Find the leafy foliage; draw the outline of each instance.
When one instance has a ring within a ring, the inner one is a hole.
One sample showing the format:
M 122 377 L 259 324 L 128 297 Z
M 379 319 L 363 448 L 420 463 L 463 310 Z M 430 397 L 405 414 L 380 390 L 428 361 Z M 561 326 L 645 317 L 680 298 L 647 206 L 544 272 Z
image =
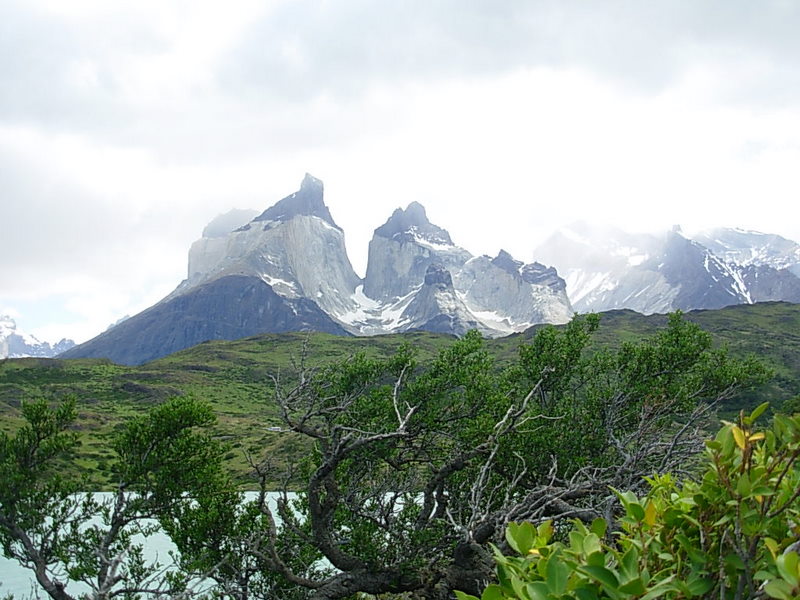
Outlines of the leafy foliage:
M 113 445 L 120 457 L 115 467 L 116 491 L 108 501 L 101 501 L 84 492 L 86 485 L 84 481 L 62 477 L 60 470 L 76 444 L 76 434 L 68 429 L 75 415 L 74 402 L 69 400 L 52 410 L 44 400 L 22 406 L 26 422 L 13 437 L 0 433 L 0 537 L 5 555 L 32 569 L 40 586 L 55 600 L 68 600 L 75 597 L 68 588 L 68 582 L 82 582 L 90 589 L 92 598 L 132 598 L 140 594 L 155 595 L 185 591 L 191 572 L 181 574 L 144 559 L 142 544 L 134 536 L 148 537 L 157 530 L 156 516 L 164 518 L 191 501 L 190 496 L 200 490 L 219 489 L 225 480 L 220 471 L 222 448 L 200 429 L 211 425 L 214 419 L 208 405 L 189 397 L 174 399 L 153 409 L 148 415 L 134 419 L 123 428 Z
M 563 598 L 588 599 L 715 598 L 748 598 L 767 597 L 789 600 L 800 596 L 800 463 L 800 417 L 776 416 L 768 430 L 755 430 L 753 423 L 766 408 L 764 404 L 747 416 L 741 415 L 738 423 L 726 423 L 713 440 L 707 442 L 704 456 L 705 466 L 700 478 L 679 483 L 669 473 L 649 479 L 650 492 L 643 499 L 630 492 L 616 492 L 624 510 L 620 532 L 610 536 L 605 519 L 596 519 L 590 526 L 576 521 L 566 541 L 554 541 L 554 529 L 548 521 L 536 527 L 530 523 L 510 523 L 505 534 L 510 547 L 521 556 L 507 557 L 495 549 L 498 583 L 488 586 L 481 596 L 483 600 L 508 599 L 539 600 Z M 475 596 L 458 592 L 460 600 L 476 600 Z
M 439 351 L 452 344 L 452 337 L 421 332 L 403 334 L 354 339 L 317 333 L 262 335 L 232 342 L 220 341 L 205 343 L 139 367 L 126 367 L 95 359 L 62 360 L 33 358 L 0 360 L 0 430 L 13 434 L 24 422 L 19 405 L 43 396 L 54 402 L 73 395 L 77 398 L 75 423 L 81 432 L 81 443 L 66 475 L 85 475 L 92 490 L 113 489 L 111 466 L 117 459 L 110 445 L 117 429 L 144 410 L 177 395 L 192 394 L 211 403 L 217 418 L 215 433 L 233 438 L 227 461 L 239 484 L 253 483 L 247 476 L 250 469 L 243 453 L 265 450 L 283 467 L 295 463 L 311 450 L 300 436 L 270 434 L 265 427 L 282 425 L 277 405 L 264 402 L 264 380 L 290 368 L 305 344 L 315 365 L 334 364 L 355 353 L 363 352 L 368 359 L 390 356 L 405 342 L 414 347 L 418 364 L 427 364 Z M 731 355 L 742 358 L 754 353 L 777 372 L 769 383 L 746 395 L 740 394 L 725 400 L 719 408 L 732 419 L 741 407 L 750 409 L 767 399 L 776 410 L 782 402 L 796 396 L 800 370 L 800 305 L 781 303 L 762 303 L 709 311 L 694 311 L 683 316 L 712 334 L 715 346 L 728 345 Z M 602 326 L 591 334 L 588 350 L 616 350 L 623 343 L 650 338 L 667 325 L 666 315 L 643 316 L 629 311 L 613 311 L 601 315 Z M 518 347 L 534 341 L 542 327 L 536 327 L 526 333 L 483 342 L 498 369 L 519 362 Z M 566 439 L 577 444 L 577 436 Z
M 455 587 L 477 589 L 490 574 L 489 542 L 501 543 L 504 526 L 511 521 L 580 518 L 589 522 L 604 515 L 613 520 L 618 499 L 608 488 L 635 489 L 647 474 L 687 467 L 686 461 L 701 448 L 701 428 L 711 408 L 738 387 L 763 380 L 767 373 L 757 362 L 732 360 L 723 350 L 712 349 L 709 336 L 676 314 L 665 329 L 646 341 L 624 343 L 616 350 L 586 352 L 598 324 L 596 317 L 577 318 L 565 328 L 543 328 L 529 345 L 522 346 L 517 364 L 499 370 L 475 331 L 453 343 L 425 366 L 418 366 L 409 347 L 383 359 L 360 356 L 317 371 L 301 366 L 292 382 L 275 379 L 275 398 L 286 426 L 315 445 L 299 472 L 286 477 L 306 479 L 292 508 L 301 515 L 293 522 L 287 494 L 276 508 L 263 503 L 251 509 L 261 516 L 261 536 L 254 530 L 249 537 L 264 565 L 317 598 L 347 598 L 357 591 L 371 594 L 412 592 L 426 598 L 447 598 Z M 289 549 L 282 542 L 286 529 L 275 528 L 276 513 L 289 523 L 295 544 Z M 298 556 L 321 557 L 333 570 L 309 569 Z M 266 463 L 259 464 L 259 472 L 267 473 Z M 229 540 L 242 533 L 233 529 Z
M 715 406 L 739 388 L 764 380 L 767 371 L 757 362 L 734 359 L 713 347 L 709 336 L 676 314 L 663 330 L 645 340 L 626 342 L 614 349 L 590 350 L 598 318 L 578 316 L 564 328 L 546 327 L 520 349 L 514 365 L 498 364 L 477 331 L 447 345 L 432 359 L 421 361 L 409 344 L 384 357 L 362 353 L 315 370 L 301 360 L 294 372 L 274 377 L 267 418 L 283 423 L 275 437 L 294 440 L 306 451 L 301 461 L 288 462 L 269 446 L 247 458 L 261 491 L 255 501 L 245 502 L 221 467 L 225 449 L 209 433 L 215 422 L 209 406 L 188 396 L 175 398 L 126 423 L 113 438 L 115 500 L 104 506 L 71 492 L 78 488 L 57 487 L 41 493 L 57 500 L 32 513 L 30 526 L 50 527 L 39 535 L 39 548 L 57 548 L 48 555 L 33 555 L 18 530 L 11 503 L 1 509 L 12 516 L 6 533 L 13 556 L 45 573 L 44 588 L 56 600 L 70 600 L 59 584 L 69 579 L 87 582 L 96 598 L 171 593 L 189 594 L 192 579 L 213 579 L 215 593 L 239 599 L 270 597 L 332 599 L 364 594 L 409 593 L 430 599 L 451 598 L 453 588 L 477 594 L 493 571 L 490 543 L 502 544 L 505 526 L 514 521 L 554 522 L 557 529 L 576 516 L 587 524 L 602 516 L 613 525 L 620 500 L 608 486 L 639 493 L 644 475 L 691 469 L 689 461 L 701 447 L 702 430 Z M 133 532 L 151 534 L 154 524 L 153 517 L 181 551 L 175 572 L 147 563 L 133 541 Z M 44 419 L 29 426 L 55 460 L 74 440 L 63 431 L 72 413 L 59 420 L 43 407 Z M 23 477 L 62 487 L 39 463 L 24 466 Z M 277 481 L 284 481 L 278 502 L 270 502 L 266 492 Z M 17 439 L 28 449 L 25 426 L 6 445 Z M 102 515 L 99 525 L 86 522 L 92 512 Z M 9 451 L 1 462 L 17 464 Z

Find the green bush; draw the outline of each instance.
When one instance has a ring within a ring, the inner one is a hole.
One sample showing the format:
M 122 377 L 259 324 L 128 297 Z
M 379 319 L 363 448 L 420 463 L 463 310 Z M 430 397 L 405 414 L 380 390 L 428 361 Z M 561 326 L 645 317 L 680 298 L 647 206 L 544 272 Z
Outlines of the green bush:
M 800 598 L 800 466 L 800 416 L 775 415 L 770 429 L 756 430 L 752 424 L 766 408 L 764 404 L 747 416 L 741 414 L 737 423 L 725 423 L 714 439 L 706 442 L 704 467 L 698 480 L 679 481 L 669 474 L 649 479 L 650 491 L 643 499 L 630 492 L 616 492 L 624 511 L 613 535 L 603 519 L 597 519 L 589 526 L 577 521 L 565 541 L 554 541 L 552 524 L 510 523 L 505 534 L 509 545 L 520 556 L 505 556 L 495 548 L 498 583 L 487 586 L 481 600 L 609 599 L 698 598 L 738 599 L 767 597 L 788 600 Z M 458 600 L 478 600 L 472 596 L 457 591 Z

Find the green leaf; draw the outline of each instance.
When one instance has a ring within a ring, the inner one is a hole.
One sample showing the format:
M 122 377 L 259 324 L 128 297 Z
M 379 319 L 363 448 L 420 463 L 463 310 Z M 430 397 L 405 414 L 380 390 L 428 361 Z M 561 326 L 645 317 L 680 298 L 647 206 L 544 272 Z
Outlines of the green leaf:
M 593 566 L 588 565 L 579 567 L 579 570 L 603 585 L 614 590 L 618 588 L 619 583 L 614 573 L 605 567 Z
M 640 577 L 637 577 L 628 581 L 619 587 L 619 591 L 629 594 L 636 595 L 640 595 L 645 593 L 646 589 Z
M 495 584 L 490 584 L 483 592 L 481 596 L 481 600 L 502 600 L 503 596 L 502 589 L 499 585 Z
M 516 576 L 511 578 L 511 587 L 518 598 L 522 600 L 526 600 L 529 596 L 527 592 L 525 583 Z
M 601 551 L 600 541 L 597 535 L 593 533 L 590 533 L 584 538 L 583 543 L 583 550 L 587 555 L 596 553 Z
M 754 580 L 764 581 L 772 579 L 775 577 L 775 574 L 764 570 L 757 571 L 753 577 Z
M 626 508 L 629 515 L 631 515 L 636 521 L 640 522 L 644 521 L 645 517 L 645 510 L 638 501 L 630 502 Z
M 607 524 L 605 519 L 597 517 L 593 520 L 590 527 L 590 530 L 601 539 L 605 536 L 607 529 Z
M 687 583 L 687 588 L 693 596 L 701 596 L 709 592 L 714 586 L 714 580 L 707 578 L 695 578 L 689 580 Z
M 533 547 L 536 531 L 533 525 L 529 522 L 518 523 L 512 522 L 508 524 L 506 531 L 506 538 L 509 544 L 515 550 L 520 554 L 527 555 L 529 550 Z
M 776 579 L 767 582 L 764 588 L 765 592 L 772 598 L 776 598 L 780 600 L 796 600 L 793 594 L 793 587 L 785 581 Z
M 559 552 L 549 558 L 546 571 L 547 586 L 551 592 L 559 596 L 563 594 L 566 590 L 570 571 L 568 566 L 562 562 Z
M 639 599 L 641 600 L 652 600 L 677 590 L 673 582 L 674 575 L 672 575 L 657 584 L 657 585 Z
M 547 586 L 544 582 L 539 581 L 531 583 L 526 586 L 526 590 L 532 600 L 548 600 L 549 594 L 549 590 Z
M 634 577 L 638 574 L 639 568 L 638 562 L 639 560 L 639 555 L 637 549 L 633 546 L 628 549 L 622 557 L 620 565 L 622 573 L 625 577 L 625 579 L 630 579 Z
M 750 415 L 751 423 L 758 419 L 764 412 L 769 406 L 769 402 L 764 402 L 753 410 Z
M 798 554 L 795 552 L 788 552 L 779 556 L 778 556 L 775 562 L 779 573 L 783 579 L 787 581 L 792 587 L 796 587 L 800 582 L 798 578 L 800 574 L 800 568 L 798 568 Z
M 733 515 L 729 513 L 725 513 L 722 517 L 715 522 L 713 523 L 712 527 L 716 528 L 732 520 L 733 516 Z
M 751 483 L 748 474 L 746 473 L 742 473 L 736 486 L 736 490 L 739 495 L 743 497 L 748 497 L 750 493 L 751 487 Z
M 595 566 L 605 566 L 605 562 L 606 558 L 605 554 L 601 552 L 596 552 L 586 556 L 586 561 L 588 565 Z
M 454 592 L 458 600 L 481 600 L 476 597 L 457 590 L 454 591 Z
M 593 589 L 585 587 L 574 589 L 574 593 L 578 600 L 598 600 L 597 592 Z
M 537 532 L 538 536 L 547 542 L 552 536 L 554 531 L 551 520 L 547 520 L 539 525 L 537 528 Z

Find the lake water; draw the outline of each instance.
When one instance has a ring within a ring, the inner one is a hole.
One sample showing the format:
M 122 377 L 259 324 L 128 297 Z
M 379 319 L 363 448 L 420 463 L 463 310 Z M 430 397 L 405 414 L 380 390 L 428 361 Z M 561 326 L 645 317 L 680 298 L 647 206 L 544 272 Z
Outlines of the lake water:
M 5 558 L 0 552 L 0 600 L 8 594 L 13 594 L 16 600 L 23 600 L 29 598 L 48 598 L 47 594 L 37 585 L 33 571 L 23 568 L 18 562 Z M 151 562 L 160 558 L 163 565 L 171 562 L 169 552 L 174 550 L 174 546 L 169 538 L 165 534 L 157 533 L 148 537 L 144 546 L 146 559 Z M 88 586 L 72 582 L 67 584 L 66 591 L 74 596 L 88 592 Z M 94 494 L 96 499 L 110 498 L 112 493 L 108 492 L 99 492 Z M 277 494 L 270 494 L 270 507 L 274 510 Z M 244 496 L 248 499 L 256 499 L 257 492 L 246 492 Z M 141 537 L 137 536 L 139 543 L 143 542 Z

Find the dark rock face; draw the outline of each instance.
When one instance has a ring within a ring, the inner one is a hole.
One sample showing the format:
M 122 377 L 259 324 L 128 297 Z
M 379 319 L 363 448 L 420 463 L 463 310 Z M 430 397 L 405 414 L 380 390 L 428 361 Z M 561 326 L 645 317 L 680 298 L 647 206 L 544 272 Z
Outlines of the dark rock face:
M 715 309 L 747 301 L 744 291 L 728 266 L 700 244 L 684 237 L 678 232 L 669 232 L 662 256 L 656 259 L 659 263 L 655 269 L 664 276 L 668 284 L 680 289 L 673 302 L 674 309 L 689 310 L 698 308 Z
M 306 298 L 288 299 L 276 294 L 269 285 L 256 278 L 243 276 L 227 276 L 198 287 L 183 295 L 164 301 L 125 321 L 103 334 L 62 354 L 62 358 L 103 357 L 120 364 L 138 365 L 209 340 L 232 340 L 267 332 L 274 333 L 308 330 L 347 335 L 343 328 L 335 322 L 312 301 Z
M 795 303 L 800 303 L 800 278 L 788 269 L 777 269 L 764 265 L 749 265 L 741 270 L 742 279 L 749 290 L 752 302 L 783 301 Z
M 451 274 L 441 264 L 435 264 L 427 267 L 424 279 L 424 285 L 437 285 L 442 289 L 454 287 Z
M 334 227 L 339 228 L 334 221 L 328 208 L 324 203 L 323 198 L 324 189 L 322 181 L 306 173 L 301 185 L 300 190 L 284 198 L 255 218 L 254 221 L 287 221 L 296 216 L 301 215 L 316 216 L 321 218 Z
M 553 267 L 549 267 L 537 262 L 524 265 L 521 271 L 522 278 L 525 282 L 533 284 L 546 286 L 557 292 L 566 292 L 566 282 L 558 275 L 557 270 Z
M 506 251 L 501 249 L 497 256 L 491 260 L 492 264 L 502 269 L 508 273 L 514 275 L 519 275 L 524 263 L 520 261 L 516 260 Z
M 413 240 L 415 234 L 432 242 L 442 244 L 452 244 L 449 233 L 444 229 L 433 224 L 429 221 L 424 207 L 417 202 L 413 202 L 404 210 L 400 208 L 396 209 L 386 223 L 375 230 L 374 234 L 381 237 L 403 241 Z
M 441 265 L 435 264 L 428 267 L 425 274 L 424 283 L 414 296 L 403 313 L 401 320 L 404 330 L 420 330 L 457 335 L 462 335 L 471 329 L 486 329 L 472 315 L 469 310 L 456 293 L 451 274 Z

